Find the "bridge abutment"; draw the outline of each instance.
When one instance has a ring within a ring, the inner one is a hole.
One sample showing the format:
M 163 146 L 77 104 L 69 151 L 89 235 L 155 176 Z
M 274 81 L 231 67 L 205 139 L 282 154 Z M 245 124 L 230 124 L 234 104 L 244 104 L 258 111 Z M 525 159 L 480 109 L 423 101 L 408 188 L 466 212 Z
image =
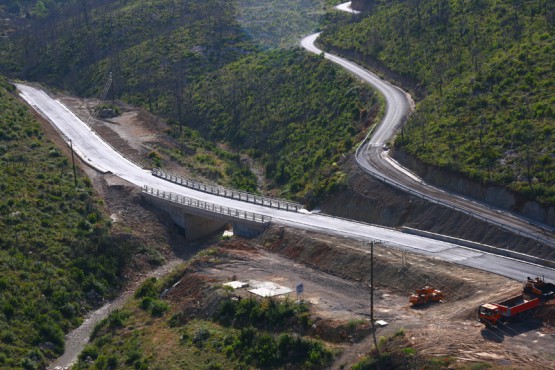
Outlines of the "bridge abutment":
M 252 238 L 259 235 L 266 229 L 267 225 L 263 224 L 257 224 L 259 225 L 252 224 L 248 224 L 237 222 L 233 222 L 233 234 L 245 238 Z
M 267 228 L 269 221 L 260 221 L 260 216 L 233 209 L 219 207 L 213 204 L 202 202 L 185 202 L 183 197 L 170 196 L 169 194 L 151 191 L 150 193 L 143 191 L 141 194 L 142 198 L 148 203 L 159 209 L 168 213 L 176 224 L 184 229 L 186 240 L 191 241 L 205 237 L 224 230 L 229 224 L 233 224 L 233 231 L 235 235 L 247 238 L 251 238 L 260 234 Z M 219 209 L 219 213 L 214 211 Z
M 184 228 L 186 240 L 191 240 L 189 241 L 200 239 L 213 234 L 217 232 L 221 232 L 227 227 L 227 223 L 221 220 L 202 217 L 201 216 L 184 213 L 184 210 L 181 210 L 181 215 L 180 219 L 183 224 L 177 224 Z M 175 218 L 172 215 L 172 217 L 175 222 Z

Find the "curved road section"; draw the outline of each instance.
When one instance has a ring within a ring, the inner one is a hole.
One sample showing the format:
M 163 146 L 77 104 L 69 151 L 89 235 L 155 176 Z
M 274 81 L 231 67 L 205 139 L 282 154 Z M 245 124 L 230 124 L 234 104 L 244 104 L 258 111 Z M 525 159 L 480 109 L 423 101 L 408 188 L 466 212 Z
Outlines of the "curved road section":
M 381 79 L 369 71 L 345 59 L 329 53 L 324 53 L 325 58 L 337 64 L 362 80 L 370 84 L 384 95 L 386 103 L 386 111 L 382 121 L 374 130 L 369 133 L 356 151 L 356 160 L 360 168 L 370 175 L 409 193 L 462 212 L 519 235 L 527 237 L 549 246 L 555 249 L 555 234 L 549 226 L 537 223 L 514 214 L 476 201 L 456 194 L 452 194 L 427 184 L 418 177 L 400 165 L 387 155 L 386 143 L 393 138 L 405 121 L 414 105 L 410 96 L 402 90 Z M 301 42 L 301 46 L 313 53 L 320 54 L 324 52 L 313 44 L 320 34 L 318 33 L 305 37 Z
M 139 187 L 146 185 L 167 192 L 194 199 L 271 217 L 273 223 L 290 227 L 349 238 L 365 242 L 379 241 L 388 246 L 431 256 L 456 263 L 496 273 L 516 279 L 523 280 L 528 276 L 544 276 L 549 280 L 555 280 L 555 270 L 515 260 L 465 248 L 455 244 L 404 233 L 396 230 L 333 217 L 320 214 L 310 214 L 277 209 L 220 196 L 185 187 L 153 176 L 150 171 L 141 168 L 118 153 L 59 101 L 53 99 L 43 91 L 27 85 L 17 84 L 20 95 L 23 99 L 56 127 L 67 142 L 72 141 L 74 148 L 83 161 L 102 172 L 109 172 Z

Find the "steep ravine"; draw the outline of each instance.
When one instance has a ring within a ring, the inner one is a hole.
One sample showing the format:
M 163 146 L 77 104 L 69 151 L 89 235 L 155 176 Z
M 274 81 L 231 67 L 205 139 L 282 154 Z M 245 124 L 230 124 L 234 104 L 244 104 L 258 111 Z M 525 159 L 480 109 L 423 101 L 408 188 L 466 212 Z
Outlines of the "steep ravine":
M 361 172 L 351 156 L 341 167 L 348 174 L 347 187 L 320 204 L 322 211 L 329 214 L 375 224 L 392 227 L 406 226 L 465 239 L 502 248 L 506 248 L 539 257 L 551 259 L 555 258 L 555 251 L 551 248 L 524 237 L 520 237 L 457 211 L 427 201 L 407 194 L 369 176 Z

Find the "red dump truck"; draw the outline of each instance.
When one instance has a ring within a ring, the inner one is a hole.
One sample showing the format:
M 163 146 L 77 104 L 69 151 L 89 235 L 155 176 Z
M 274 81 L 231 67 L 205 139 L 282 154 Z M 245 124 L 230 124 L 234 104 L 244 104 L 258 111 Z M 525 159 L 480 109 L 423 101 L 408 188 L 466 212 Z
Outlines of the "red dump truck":
M 497 325 L 499 321 L 504 322 L 514 317 L 537 307 L 540 305 L 540 298 L 535 298 L 528 300 L 522 294 L 498 303 L 487 303 L 480 306 L 478 312 L 480 321 L 488 327 Z

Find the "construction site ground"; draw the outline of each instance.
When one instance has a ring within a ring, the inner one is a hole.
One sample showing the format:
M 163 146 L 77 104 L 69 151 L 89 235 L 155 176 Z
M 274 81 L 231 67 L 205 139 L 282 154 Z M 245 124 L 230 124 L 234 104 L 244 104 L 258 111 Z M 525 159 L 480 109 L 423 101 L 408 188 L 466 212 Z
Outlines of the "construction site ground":
M 402 329 L 407 333 L 411 344 L 420 354 L 453 357 L 459 365 L 480 362 L 516 368 L 555 368 L 555 302 L 538 310 L 533 318 L 513 322 L 495 329 L 487 329 L 477 321 L 477 308 L 481 303 L 494 301 L 522 292 L 522 284 L 503 277 L 407 253 L 377 245 L 375 249 L 375 295 L 374 299 L 375 319 L 387 321 L 388 325 L 378 328 L 377 336 L 389 336 Z M 368 246 L 348 240 L 312 234 L 293 229 L 280 233 L 279 229 L 271 229 L 258 240 L 251 242 L 238 240 L 229 244 L 229 251 L 237 257 L 224 264 L 201 271 L 208 276 L 223 281 L 235 278 L 239 280 L 267 280 L 294 289 L 297 282 L 303 282 L 305 300 L 311 303 L 312 314 L 322 319 L 322 325 L 330 330 L 350 320 L 368 320 L 370 315 L 370 254 Z M 422 285 L 431 285 L 445 291 L 446 301 L 416 308 L 409 305 L 409 295 Z M 336 367 L 354 362 L 356 358 L 368 352 L 372 345 L 372 338 L 369 334 L 362 341 L 344 344 L 344 357 L 336 362 Z
M 484 328 L 477 320 L 477 308 L 481 303 L 497 301 L 522 291 L 522 283 L 504 277 L 376 245 L 374 275 L 376 292 L 374 300 L 375 318 L 389 323 L 377 330 L 377 336 L 388 336 L 403 328 L 413 348 L 424 355 L 453 357 L 460 366 L 477 362 L 512 368 L 555 369 L 555 301 L 538 309 L 531 319 L 515 322 L 494 330 Z M 342 323 L 354 320 L 368 320 L 370 313 L 370 255 L 368 246 L 354 241 L 313 234 L 301 230 L 273 227 L 256 240 L 248 241 L 239 238 L 220 242 L 220 246 L 225 247 L 231 257 L 222 264 L 195 271 L 194 274 L 215 283 L 237 280 L 252 280 L 271 281 L 294 289 L 297 282 L 304 282 L 303 300 L 311 303 L 312 316 L 316 318 L 315 325 L 331 331 Z M 114 221 L 115 231 L 128 234 L 157 251 L 166 261 L 188 257 L 199 245 L 192 245 L 183 240 L 169 219 L 155 210 L 141 205 L 138 189 L 110 175 L 101 175 L 83 165 L 101 197 L 105 199 L 106 209 Z M 173 145 L 164 133 L 164 125 L 150 115 L 129 109 L 111 123 L 95 124 L 98 132 L 117 149 L 139 163 L 148 163 L 147 153 L 156 145 Z M 368 353 L 372 343 L 372 336 L 367 332 L 363 338 L 342 338 L 342 357 L 335 362 L 335 368 L 354 363 L 356 359 Z M 408 304 L 409 296 L 415 288 L 430 284 L 446 293 L 445 302 L 414 308 Z M 137 281 L 146 275 L 152 255 L 145 252 L 143 263 L 137 262 L 128 274 L 130 281 Z M 86 113 L 86 105 L 79 99 L 66 98 L 64 102 Z M 194 300 L 184 294 L 182 303 L 195 304 Z M 47 136 L 63 145 L 51 129 Z M 321 337 L 333 337 L 333 333 L 322 333 Z M 530 275 L 534 278 L 534 267 L 530 265 Z M 180 295 L 172 292 L 174 300 Z

